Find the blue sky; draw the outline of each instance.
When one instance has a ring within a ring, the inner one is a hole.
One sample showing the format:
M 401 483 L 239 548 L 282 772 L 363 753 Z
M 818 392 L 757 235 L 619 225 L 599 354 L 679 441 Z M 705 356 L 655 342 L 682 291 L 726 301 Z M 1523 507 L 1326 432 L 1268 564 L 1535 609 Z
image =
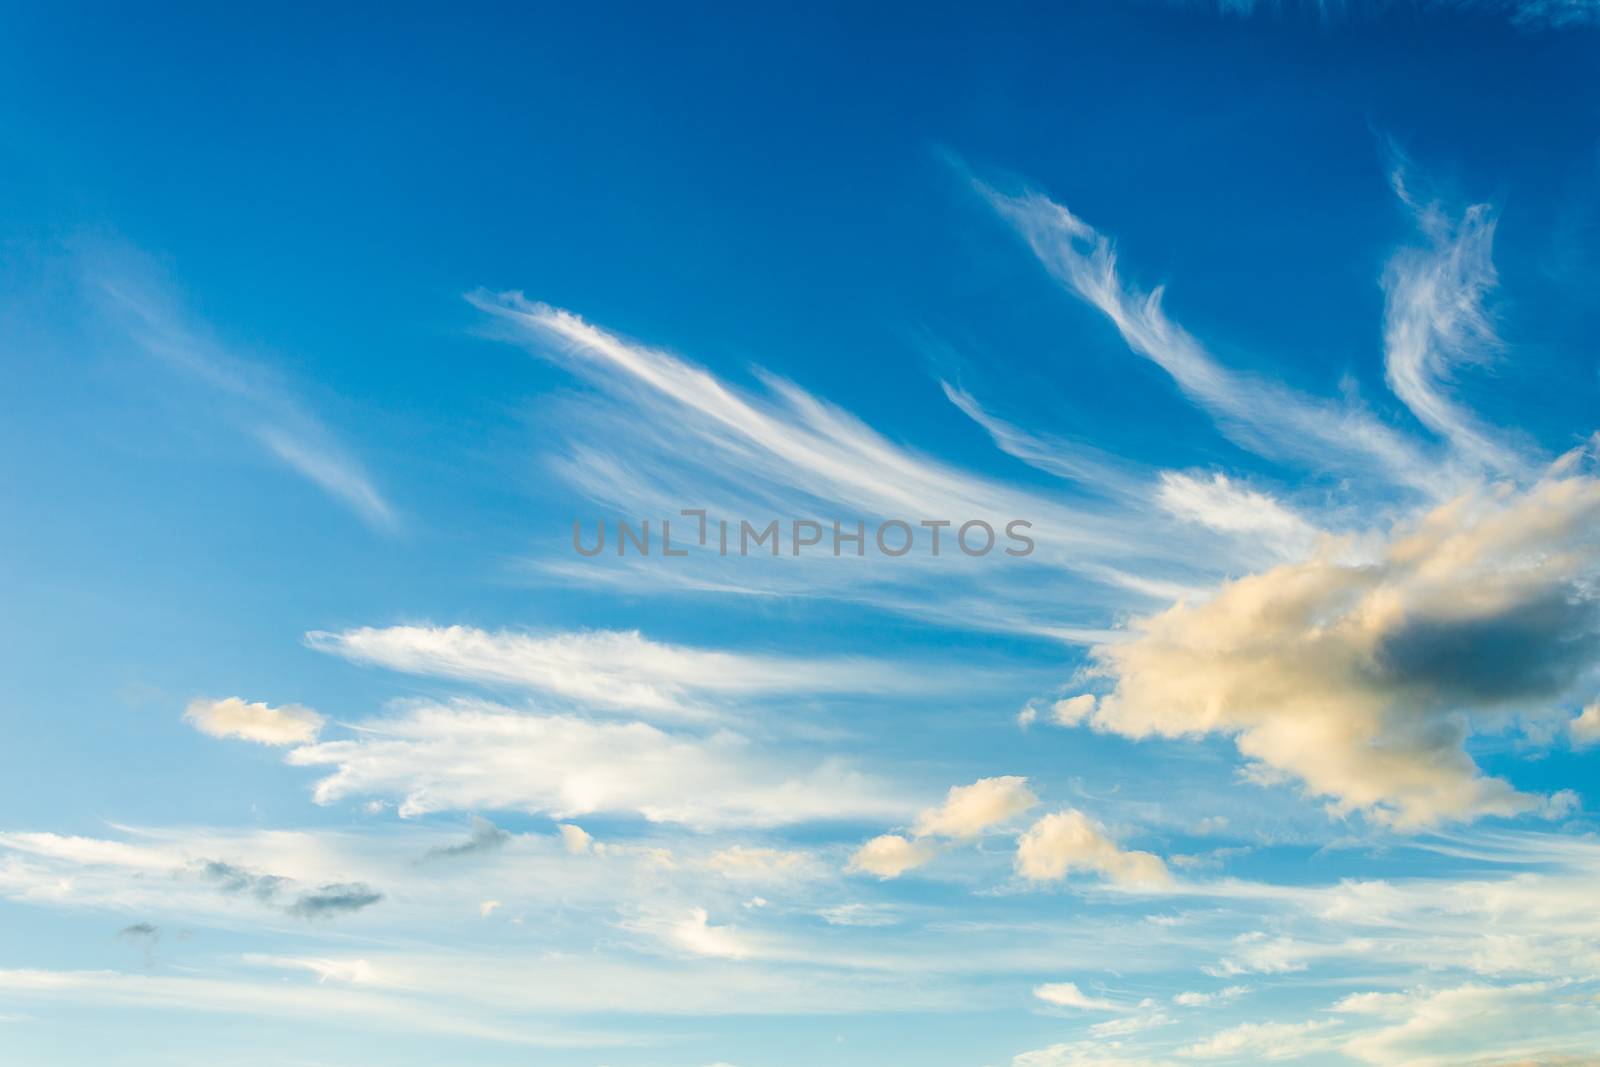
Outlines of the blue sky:
M 799 1065 L 1575 1064 L 1600 1051 L 1595 762 L 1600 733 L 1600 478 L 1594 469 L 1600 14 L 1590 2 L 1413 4 L 1074 4 L 1051 9 L 355 11 L 16 9 L 0 47 L 0 578 L 0 715 L 0 1050 L 21 1063 L 795 1067 Z M 683 510 L 782 527 L 781 556 L 577 554 L 572 522 L 694 525 Z M 1030 555 L 965 557 L 947 539 L 967 521 L 1031 523 Z M 865 555 L 790 551 L 794 520 L 867 524 Z M 878 553 L 870 531 L 889 520 L 950 522 L 944 552 Z

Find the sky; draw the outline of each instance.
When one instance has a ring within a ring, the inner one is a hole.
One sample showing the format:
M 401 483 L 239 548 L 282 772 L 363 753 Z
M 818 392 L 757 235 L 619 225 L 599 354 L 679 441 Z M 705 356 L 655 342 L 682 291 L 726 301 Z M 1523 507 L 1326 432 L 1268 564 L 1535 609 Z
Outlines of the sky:
M 0 55 L 0 1059 L 31 1065 L 726 1067 L 1164 1067 L 1272 1063 L 1438 1067 L 1599 1064 L 1600 456 L 1594 413 L 1600 378 L 1600 8 L 1588 0 L 1110 3 L 1048 5 L 392 6 L 12 5 Z

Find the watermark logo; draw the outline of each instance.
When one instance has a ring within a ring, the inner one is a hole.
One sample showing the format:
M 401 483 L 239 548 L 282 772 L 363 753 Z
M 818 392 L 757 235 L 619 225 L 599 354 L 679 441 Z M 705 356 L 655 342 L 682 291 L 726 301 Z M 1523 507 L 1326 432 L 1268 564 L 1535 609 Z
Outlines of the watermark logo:
M 1014 519 L 997 524 L 979 518 L 960 521 L 945 519 L 890 519 L 870 525 L 865 521 L 772 518 L 762 522 L 710 518 L 705 509 L 681 509 L 678 519 L 599 520 L 589 523 L 575 519 L 572 525 L 572 547 L 582 557 L 596 557 L 609 552 L 621 556 L 684 558 L 697 553 L 714 553 L 718 556 L 831 557 L 878 555 L 897 558 L 914 554 L 935 557 L 954 554 L 977 558 L 993 554 L 1017 558 L 1031 556 L 1035 547 L 1030 520 Z

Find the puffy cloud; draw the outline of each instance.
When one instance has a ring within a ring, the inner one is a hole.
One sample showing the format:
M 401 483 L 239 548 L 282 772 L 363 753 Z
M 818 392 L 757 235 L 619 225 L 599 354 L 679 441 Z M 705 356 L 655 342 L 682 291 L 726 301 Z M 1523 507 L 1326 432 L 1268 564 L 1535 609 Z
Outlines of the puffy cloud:
M 1094 871 L 1112 884 L 1131 887 L 1160 888 L 1172 884 L 1170 875 L 1160 858 L 1148 852 L 1123 851 L 1080 811 L 1068 809 L 1041 818 L 1019 838 L 1016 862 L 1017 872 L 1030 881 L 1050 881 L 1062 879 L 1072 870 Z
M 446 706 L 421 705 L 398 717 L 364 723 L 356 739 L 321 743 L 291 750 L 287 761 L 298 766 L 334 766 L 335 772 L 318 783 L 313 798 L 327 804 L 348 796 L 375 793 L 402 794 L 402 817 L 446 810 L 521 810 L 568 818 L 595 812 L 636 813 L 652 821 L 684 823 L 702 827 L 740 825 L 769 826 L 819 820 L 890 816 L 906 809 L 879 784 L 833 758 L 798 768 L 752 750 L 746 739 L 725 730 L 706 736 L 670 733 L 643 722 L 595 722 L 574 716 L 520 713 L 492 704 L 465 701 Z
M 1046 983 L 1033 988 L 1033 996 L 1052 1005 L 1091 1011 L 1120 1011 L 1124 1007 L 1108 999 L 1091 997 L 1083 993 L 1073 982 Z
M 1594 584 L 1600 558 L 1600 479 L 1572 476 L 1551 478 L 1521 493 L 1503 489 L 1468 494 L 1435 509 L 1362 559 L 1351 544 L 1325 543 L 1314 557 L 1225 584 L 1207 602 L 1183 603 L 1134 623 L 1130 640 L 1095 647 L 1098 669 L 1116 685 L 1084 719 L 1094 728 L 1133 738 L 1227 734 L 1264 772 L 1297 779 L 1340 811 L 1360 810 L 1405 829 L 1446 819 L 1530 811 L 1539 803 L 1502 780 L 1484 777 L 1462 747 L 1473 722 L 1496 712 L 1549 708 L 1589 675 L 1600 654 L 1600 608 Z
M 313 710 L 293 704 L 273 707 L 261 702 L 246 702 L 237 696 L 219 700 L 198 698 L 190 702 L 184 713 L 185 720 L 204 733 L 217 737 L 235 737 L 266 745 L 302 744 L 315 740 L 324 722 L 323 717 Z
M 896 878 L 906 871 L 926 864 L 938 854 L 939 848 L 931 842 L 911 839 L 897 834 L 884 834 L 869 840 L 852 855 L 848 866 L 850 870 L 873 874 L 882 879 Z
M 1028 810 L 1038 803 L 1038 799 L 1027 787 L 1027 778 L 1019 776 L 1002 776 L 981 779 L 968 786 L 951 787 L 943 804 L 920 815 L 913 829 L 917 836 L 936 835 L 955 838 L 971 838 Z
M 564 848 L 569 854 L 578 855 L 590 853 L 595 847 L 594 837 L 579 826 L 571 824 L 560 824 L 558 828 Z
M 977 780 L 969 785 L 950 788 L 943 803 L 920 812 L 910 838 L 895 834 L 885 834 L 868 841 L 851 858 L 849 869 L 872 873 L 883 879 L 892 878 L 928 862 L 939 853 L 939 847 L 924 839 L 934 837 L 970 840 L 1030 809 L 1038 803 L 1038 799 L 1027 786 L 1027 778 L 1019 776 L 1000 776 Z
M 1588 747 L 1600 740 L 1600 700 L 1584 707 L 1581 713 L 1568 722 L 1568 732 L 1575 747 Z
M 729 959 L 744 959 L 752 954 L 752 948 L 733 926 L 710 924 L 707 909 L 693 907 L 687 917 L 661 925 L 650 922 L 635 924 L 636 928 L 657 934 L 667 943 L 693 955 Z
M 1086 693 L 1056 701 L 1051 708 L 1051 719 L 1057 724 L 1063 726 L 1076 726 L 1092 714 L 1098 701 L 1095 695 Z

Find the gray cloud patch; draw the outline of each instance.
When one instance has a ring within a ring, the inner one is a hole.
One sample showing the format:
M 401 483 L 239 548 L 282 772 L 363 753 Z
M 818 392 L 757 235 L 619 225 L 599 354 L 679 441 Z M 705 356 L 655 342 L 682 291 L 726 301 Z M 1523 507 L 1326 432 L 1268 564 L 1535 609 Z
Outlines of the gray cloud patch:
M 512 835 L 486 819 L 476 816 L 473 820 L 473 830 L 468 840 L 455 845 L 432 848 L 422 857 L 420 862 L 438 859 L 456 858 L 495 850 L 505 845 L 510 839 Z
M 205 861 L 201 868 L 202 876 L 217 883 L 223 892 L 233 894 L 246 893 L 264 903 L 272 903 L 282 889 L 288 885 L 290 880 L 276 875 L 258 874 L 247 869 L 219 861 Z
M 383 899 L 383 894 L 363 883 L 330 884 L 300 894 L 294 903 L 286 909 L 289 914 L 305 918 L 314 918 L 331 915 L 356 912 Z
M 222 892 L 232 895 L 247 895 L 260 902 L 292 916 L 308 919 L 356 912 L 383 899 L 383 894 L 364 883 L 332 883 L 300 892 L 289 903 L 282 902 L 294 884 L 292 879 L 276 875 L 259 873 L 236 865 L 220 861 L 203 861 L 199 866 L 200 876 L 215 883 Z M 497 833 L 503 833 L 490 825 L 490 829 Z

